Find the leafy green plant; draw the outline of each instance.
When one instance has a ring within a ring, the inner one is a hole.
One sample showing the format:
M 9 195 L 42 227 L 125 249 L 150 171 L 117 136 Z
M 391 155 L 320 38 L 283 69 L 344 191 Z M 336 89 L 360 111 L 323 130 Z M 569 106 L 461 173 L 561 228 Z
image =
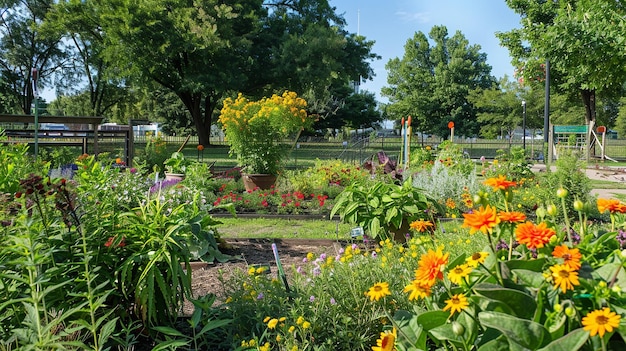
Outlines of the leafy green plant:
M 91 232 L 85 231 L 78 212 L 75 194 L 65 179 L 53 183 L 38 175 L 33 174 L 20 181 L 20 191 L 15 193 L 15 199 L 9 206 L 8 221 L 3 223 L 0 235 L 5 244 L 0 250 L 0 255 L 3 259 L 0 285 L 6 288 L 1 290 L 0 319 L 3 325 L 1 338 L 18 349 L 52 350 L 70 348 L 102 350 L 113 330 L 117 319 L 114 315 L 115 308 L 104 309 L 104 304 L 110 293 L 108 281 L 102 280 L 97 263 L 96 255 L 89 244 L 94 239 Z
M 331 218 L 338 213 L 343 221 L 363 227 L 371 237 L 376 239 L 380 237 L 384 239 L 390 237 L 394 231 L 405 229 L 404 234 L 408 233 L 408 225 L 412 222 L 419 219 L 432 219 L 435 213 L 444 213 L 443 209 L 423 190 L 413 187 L 411 178 L 409 178 L 400 185 L 379 181 L 360 183 L 354 183 L 346 188 L 337 198 L 330 215 Z
M 496 164 L 486 170 L 485 176 L 490 177 L 494 177 L 500 175 L 504 175 L 507 179 L 516 180 L 514 181 L 529 180 L 535 177 L 531 169 L 532 165 L 526 154 L 526 150 L 518 146 L 514 146 L 507 150 L 498 150 L 495 160 L 497 160 Z
M 163 163 L 167 172 L 177 174 L 185 174 L 188 168 L 191 163 L 191 161 L 185 158 L 184 154 L 178 151 L 173 153 L 172 153 L 170 157 L 166 159 Z

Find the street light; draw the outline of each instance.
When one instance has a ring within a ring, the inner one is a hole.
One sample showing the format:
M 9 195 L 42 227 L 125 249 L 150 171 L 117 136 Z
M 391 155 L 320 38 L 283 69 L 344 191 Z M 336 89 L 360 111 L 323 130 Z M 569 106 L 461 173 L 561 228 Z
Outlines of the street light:
M 522 101 L 523 113 L 523 148 L 525 151 L 526 147 L 526 101 L 524 100 Z
M 38 154 L 38 141 L 39 127 L 38 116 L 39 118 L 38 111 L 38 100 L 39 96 L 37 88 L 38 71 L 37 68 L 32 68 L 32 76 L 31 78 L 34 103 L 34 156 L 35 160 L 37 160 Z

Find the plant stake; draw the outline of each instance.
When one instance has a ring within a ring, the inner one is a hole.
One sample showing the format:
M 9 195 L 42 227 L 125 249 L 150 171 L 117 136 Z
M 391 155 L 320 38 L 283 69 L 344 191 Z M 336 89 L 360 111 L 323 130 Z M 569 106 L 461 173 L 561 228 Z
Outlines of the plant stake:
M 285 287 L 287 293 L 290 293 L 290 289 L 287 281 L 286 276 L 281 263 L 280 260 L 278 252 L 277 245 L 274 243 L 272 243 L 272 249 L 275 259 L 278 271 L 278 274 L 282 281 Z

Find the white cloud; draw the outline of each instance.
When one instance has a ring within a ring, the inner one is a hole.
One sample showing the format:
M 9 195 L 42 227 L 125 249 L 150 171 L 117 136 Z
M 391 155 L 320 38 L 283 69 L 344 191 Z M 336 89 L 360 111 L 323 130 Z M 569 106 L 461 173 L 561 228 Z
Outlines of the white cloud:
M 407 22 L 411 22 L 426 23 L 430 21 L 429 13 L 423 12 L 416 12 L 412 13 L 404 11 L 399 11 L 395 13 L 400 19 Z

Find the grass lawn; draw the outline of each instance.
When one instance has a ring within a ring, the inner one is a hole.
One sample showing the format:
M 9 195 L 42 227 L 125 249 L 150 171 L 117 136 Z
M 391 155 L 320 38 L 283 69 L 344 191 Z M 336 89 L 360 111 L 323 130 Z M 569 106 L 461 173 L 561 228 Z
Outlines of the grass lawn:
M 350 230 L 353 226 L 348 224 L 327 220 L 305 220 L 262 218 L 229 218 L 218 218 L 223 223 L 217 227 L 222 238 L 241 238 L 286 239 L 294 238 L 305 239 L 350 240 Z M 463 253 L 483 251 L 488 244 L 486 235 L 478 233 L 469 237 L 467 229 L 461 227 L 463 220 L 441 221 L 441 230 L 435 233 L 436 245 L 443 245 L 446 251 L 451 253 L 453 257 Z

